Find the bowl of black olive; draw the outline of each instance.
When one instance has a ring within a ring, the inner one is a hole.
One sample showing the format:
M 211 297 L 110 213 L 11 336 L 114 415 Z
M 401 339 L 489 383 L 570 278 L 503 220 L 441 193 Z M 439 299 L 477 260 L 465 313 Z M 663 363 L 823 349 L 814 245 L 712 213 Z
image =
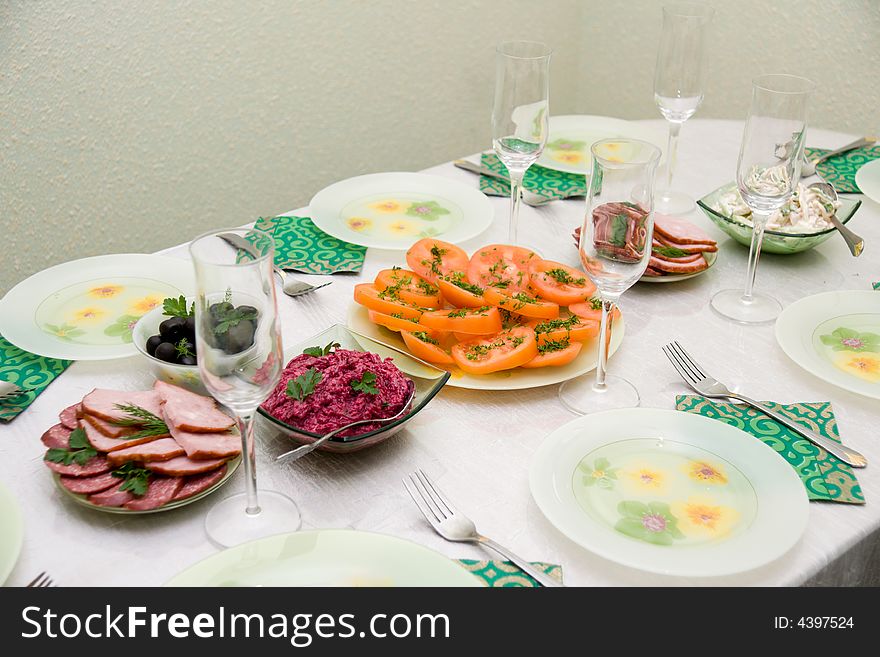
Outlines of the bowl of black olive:
M 207 394 L 206 390 L 202 383 L 198 368 L 198 357 L 195 335 L 195 320 L 193 312 L 193 300 L 182 296 L 177 299 L 173 298 L 165 299 L 162 307 L 156 308 L 142 317 L 134 326 L 132 336 L 136 348 L 150 361 L 157 378 L 172 384 L 184 387 L 200 394 Z

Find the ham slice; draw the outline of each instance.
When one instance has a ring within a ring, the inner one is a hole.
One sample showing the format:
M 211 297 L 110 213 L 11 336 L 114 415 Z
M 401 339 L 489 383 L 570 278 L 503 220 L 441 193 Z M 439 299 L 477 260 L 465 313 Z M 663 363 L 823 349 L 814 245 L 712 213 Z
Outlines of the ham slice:
M 188 458 L 196 460 L 204 459 L 227 458 L 241 453 L 241 440 L 239 432 L 213 433 L 195 433 L 186 431 L 170 426 L 171 435 L 174 439 L 185 451 Z
M 41 440 L 46 447 L 51 448 L 67 449 L 69 446 L 69 438 L 72 431 L 60 423 L 51 427 L 42 435 Z
M 675 241 L 658 234 L 654 237 L 664 246 L 668 246 L 682 250 L 689 254 L 707 252 L 715 252 L 718 250 L 717 243 L 713 242 L 699 243 L 686 243 Z
M 89 423 L 97 430 L 104 435 L 111 438 L 118 438 L 123 435 L 128 431 L 130 431 L 130 427 L 117 425 L 92 415 L 85 413 L 81 417 L 82 420 Z
M 121 482 L 119 478 L 114 476 L 109 472 L 98 475 L 89 477 L 72 477 L 62 476 L 58 479 L 62 485 L 73 493 L 80 494 L 91 494 L 103 491 Z
M 196 394 L 179 387 L 157 380 L 153 388 L 163 401 L 165 417 L 168 424 L 185 431 L 210 433 L 221 432 L 233 426 L 234 420 L 217 408 L 215 401 L 211 398 Z
M 59 418 L 62 425 L 71 431 L 77 428 L 77 423 L 79 412 L 81 405 L 78 403 L 64 409 L 59 415 Z
M 122 484 L 116 487 L 112 487 L 103 491 L 89 496 L 88 501 L 98 506 L 115 507 L 121 506 L 137 498 L 129 490 L 123 491 L 119 490 Z
M 147 462 L 152 461 L 164 461 L 185 454 L 185 450 L 173 439 L 169 437 L 159 439 L 146 443 L 138 444 L 111 452 L 106 457 L 113 467 L 129 461 Z
M 694 273 L 708 269 L 708 262 L 701 256 L 699 260 L 692 262 L 676 262 L 662 259 L 651 256 L 649 263 L 650 267 L 656 270 L 669 274 L 681 274 Z
M 195 460 L 191 459 L 186 456 L 179 456 L 166 461 L 158 461 L 145 463 L 146 468 L 158 474 L 173 476 L 184 476 L 204 473 L 218 468 L 226 462 L 226 459 Z
M 183 484 L 183 477 L 162 477 L 160 478 L 151 478 L 147 491 L 144 495 L 123 504 L 126 509 L 143 511 L 158 508 L 172 500 L 180 490 Z
M 161 416 L 161 401 L 159 395 L 154 391 L 120 391 L 101 389 L 95 389 L 83 398 L 82 405 L 84 412 L 110 422 L 126 418 L 127 414 L 115 407 L 119 405 L 132 405 L 141 407 L 157 416 Z
M 139 431 L 138 427 L 133 427 L 126 428 L 126 433 L 120 438 L 110 438 L 104 435 L 88 422 L 81 421 L 80 426 L 84 429 L 88 441 L 93 448 L 101 452 L 111 452 L 129 447 L 146 443 L 168 436 L 168 434 L 160 435 L 143 436 L 138 438 L 126 438 L 125 435 L 133 435 Z
M 228 468 L 225 463 L 218 468 L 204 474 L 196 475 L 185 477 L 183 485 L 175 496 L 174 500 L 184 499 L 193 496 L 206 490 L 220 481 L 225 475 Z
M 50 461 L 44 459 L 44 463 L 48 468 L 61 475 L 73 477 L 87 477 L 104 473 L 110 470 L 110 465 L 106 458 L 100 454 L 88 460 L 84 465 L 73 463 L 67 465 Z
M 685 244 L 715 244 L 715 241 L 699 227 L 684 219 L 656 213 L 654 215 L 654 227 L 655 233 L 666 238 L 666 239 Z

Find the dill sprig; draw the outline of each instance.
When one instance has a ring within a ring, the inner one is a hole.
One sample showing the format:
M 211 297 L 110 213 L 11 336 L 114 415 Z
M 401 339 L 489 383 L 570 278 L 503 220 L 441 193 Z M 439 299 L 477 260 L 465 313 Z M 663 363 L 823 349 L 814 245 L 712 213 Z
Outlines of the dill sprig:
M 169 435 L 169 429 L 164 420 L 146 409 L 139 406 L 128 404 L 116 404 L 115 407 L 127 414 L 128 417 L 113 420 L 112 424 L 125 427 L 142 427 L 141 430 L 133 434 L 122 436 L 125 440 L 154 436 Z

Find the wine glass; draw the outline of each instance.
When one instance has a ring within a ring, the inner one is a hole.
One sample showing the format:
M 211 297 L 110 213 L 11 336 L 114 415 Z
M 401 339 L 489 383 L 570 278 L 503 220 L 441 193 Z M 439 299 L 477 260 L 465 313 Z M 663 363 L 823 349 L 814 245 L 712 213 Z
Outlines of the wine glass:
M 495 153 L 508 170 L 510 180 L 511 200 L 508 240 L 512 245 L 518 242 L 518 219 L 523 178 L 527 169 L 540 158 L 547 141 L 549 129 L 549 66 L 551 54 L 550 48 L 543 43 L 526 41 L 504 42 L 496 48 L 496 80 L 492 122 L 493 146 Z
M 656 65 L 654 83 L 654 100 L 669 125 L 668 143 L 666 157 L 666 177 L 663 188 L 656 195 L 655 210 L 665 214 L 677 214 L 689 211 L 694 205 L 694 201 L 685 193 L 672 191 L 672 181 L 677 158 L 677 143 L 682 124 L 694 114 L 703 100 L 704 90 L 704 49 L 706 37 L 706 28 L 714 13 L 714 8 L 698 3 L 685 3 L 664 6 L 662 34 Z
M 799 181 L 806 129 L 806 110 L 808 98 L 815 84 L 805 78 L 782 74 L 770 74 L 758 77 L 753 82 L 751 107 L 745 124 L 737 167 L 737 182 L 740 194 L 752 212 L 752 236 L 745 289 L 728 289 L 716 293 L 711 300 L 711 307 L 724 317 L 743 324 L 765 323 L 774 320 L 781 310 L 781 304 L 770 295 L 754 292 L 755 278 L 766 224 L 771 216 L 789 201 Z
M 584 270 L 597 289 L 602 309 L 598 346 L 598 362 L 594 382 L 587 377 L 570 380 L 560 388 L 560 399 L 568 409 L 581 414 L 611 409 L 639 406 L 639 395 L 636 387 L 621 377 L 606 375 L 612 317 L 620 296 L 644 274 L 652 252 L 653 232 L 653 192 L 656 169 L 660 158 L 660 149 L 646 142 L 632 139 L 615 138 L 596 142 L 591 146 L 592 165 L 585 216 L 580 235 L 579 250 Z
M 283 363 L 273 275 L 274 242 L 270 235 L 253 229 L 233 229 L 210 232 L 195 239 L 190 246 L 196 281 L 195 324 L 199 371 L 205 386 L 216 399 L 235 413 L 238 428 L 241 433 L 246 492 L 233 495 L 215 504 L 206 515 L 205 526 L 209 538 L 220 546 L 226 547 L 264 536 L 296 530 L 300 527 L 300 513 L 292 499 L 282 493 L 257 489 L 253 419 L 257 407 L 272 391 L 280 379 Z M 218 237 L 218 233 L 233 233 L 249 241 L 253 246 L 251 254 L 230 247 L 228 243 Z

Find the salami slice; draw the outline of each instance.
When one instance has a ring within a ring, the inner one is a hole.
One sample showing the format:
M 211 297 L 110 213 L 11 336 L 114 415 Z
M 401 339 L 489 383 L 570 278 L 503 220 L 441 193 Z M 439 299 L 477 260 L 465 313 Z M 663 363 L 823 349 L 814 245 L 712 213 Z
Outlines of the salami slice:
M 60 423 L 66 428 L 72 431 L 78 427 L 78 416 L 81 405 L 78 403 L 64 409 L 59 415 Z
M 110 470 L 110 465 L 104 456 L 98 455 L 90 459 L 83 465 L 72 463 L 67 465 L 50 461 L 44 459 L 44 464 L 50 469 L 62 475 L 72 477 L 88 477 L 104 473 Z
M 121 482 L 120 479 L 114 476 L 109 472 L 89 477 L 72 477 L 62 476 L 58 479 L 62 485 L 73 493 L 82 494 L 91 494 L 101 492 Z
M 122 485 L 120 482 L 119 486 L 109 488 L 103 491 L 89 496 L 88 501 L 98 506 L 117 507 L 122 506 L 128 502 L 132 501 L 135 497 L 129 490 L 124 491 L 118 490 Z
M 172 500 L 180 490 L 184 483 L 182 477 L 158 477 L 151 478 L 146 494 L 124 503 L 125 508 L 132 510 L 148 510 L 160 507 Z
M 224 477 L 229 467 L 225 464 L 216 469 L 204 474 L 185 477 L 183 484 L 174 499 L 177 500 L 188 498 L 198 494 L 214 485 Z
M 72 431 L 60 423 L 51 427 L 42 435 L 41 440 L 46 447 L 51 448 L 67 449 L 69 446 L 69 438 Z
M 225 463 L 226 459 L 193 460 L 186 456 L 179 456 L 167 461 L 149 462 L 145 464 L 146 468 L 158 474 L 173 476 L 183 476 L 204 473 L 218 468 Z

